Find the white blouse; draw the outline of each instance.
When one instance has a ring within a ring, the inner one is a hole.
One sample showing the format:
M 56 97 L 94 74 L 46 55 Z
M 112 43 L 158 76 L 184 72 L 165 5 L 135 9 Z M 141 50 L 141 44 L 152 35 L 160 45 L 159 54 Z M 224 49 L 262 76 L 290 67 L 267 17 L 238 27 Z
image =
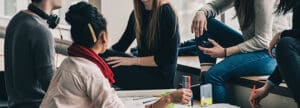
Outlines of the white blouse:
M 117 95 L 113 88 L 111 87 L 109 82 L 103 75 L 101 71 L 97 66 L 97 65 L 90 61 L 84 58 L 76 57 L 69 57 L 64 60 L 56 73 L 55 72 L 47 92 L 41 104 L 40 108 L 125 108 L 125 106 Z

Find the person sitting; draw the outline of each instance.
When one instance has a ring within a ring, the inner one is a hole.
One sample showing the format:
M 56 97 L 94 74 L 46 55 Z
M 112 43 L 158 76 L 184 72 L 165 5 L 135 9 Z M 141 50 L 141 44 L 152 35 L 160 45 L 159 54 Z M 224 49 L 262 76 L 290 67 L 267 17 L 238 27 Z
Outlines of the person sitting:
M 49 88 L 44 98 L 40 107 L 43 108 L 67 108 L 65 107 L 74 108 L 122 108 L 126 107 L 111 86 L 115 83 L 114 75 L 110 68 L 98 54 L 104 53 L 108 45 L 107 24 L 105 18 L 98 12 L 96 8 L 89 4 L 85 2 L 80 2 L 76 4 L 71 6 L 66 14 L 66 20 L 71 26 L 71 36 L 74 42 L 68 49 L 68 53 L 70 56 L 63 61 L 57 72 L 55 72 L 50 84 Z M 178 103 L 187 104 L 190 100 L 192 95 L 190 90 L 186 89 L 181 89 L 170 93 L 167 95 L 162 97 L 156 102 L 145 107 L 150 108 L 164 108 L 170 103 Z
M 178 25 L 178 21 L 177 16 L 173 8 L 170 3 L 166 0 L 133 0 L 134 9 L 130 15 L 127 27 L 124 33 L 119 40 L 119 41 L 112 46 L 111 50 L 107 50 L 106 53 L 99 55 L 104 58 L 111 67 L 115 75 L 116 83 L 117 86 L 123 89 L 129 90 L 132 89 L 165 89 L 174 88 L 174 82 L 175 74 L 177 67 L 177 60 L 178 52 L 177 48 L 180 40 Z M 134 40 L 137 40 L 137 49 L 138 53 L 136 57 L 129 55 L 125 53 Z M 110 53 L 112 52 L 118 52 L 116 53 Z
M 231 95 L 228 95 L 228 92 L 224 84 L 231 79 L 244 76 L 271 75 L 276 66 L 276 60 L 268 55 L 268 44 L 271 40 L 274 33 L 281 31 L 282 27 L 288 26 L 288 24 L 284 22 L 288 19 L 283 16 L 276 16 L 272 14 L 275 10 L 276 0 L 212 0 L 196 12 L 192 25 L 192 31 L 195 33 L 197 46 L 200 50 L 201 54 L 199 56 L 201 68 L 204 78 L 204 83 L 211 83 L 213 86 L 214 103 L 229 103 L 231 100 Z M 216 16 L 232 7 L 234 7 L 237 13 L 236 13 L 242 34 L 227 25 L 215 19 Z M 220 62 L 216 63 L 217 58 L 225 58 Z M 275 20 L 280 20 L 280 22 L 275 22 Z
M 249 101 L 252 106 L 253 107 L 257 107 L 262 99 L 265 98 L 273 87 L 280 84 L 284 79 L 289 89 L 290 90 L 294 97 L 294 99 L 298 105 L 298 108 L 300 108 L 300 85 L 298 84 L 300 81 L 300 19 L 300 2 L 297 0 L 280 0 L 280 2 L 277 9 L 277 13 L 281 13 L 285 14 L 290 11 L 292 10 L 293 12 L 293 24 L 292 29 L 277 33 L 273 38 L 274 39 L 270 42 L 269 49 L 269 54 L 277 59 L 277 65 L 276 70 L 275 70 L 263 87 L 259 88 L 256 93 L 252 93 L 249 98 Z M 276 56 L 272 53 L 272 49 L 273 50 L 276 45 Z

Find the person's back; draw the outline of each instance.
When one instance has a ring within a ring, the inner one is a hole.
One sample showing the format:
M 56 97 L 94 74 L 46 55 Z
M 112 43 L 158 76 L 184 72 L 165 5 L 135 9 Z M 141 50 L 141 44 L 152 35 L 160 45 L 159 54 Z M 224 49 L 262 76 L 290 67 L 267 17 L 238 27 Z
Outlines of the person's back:
M 26 11 L 22 11 L 15 15 L 12 19 L 9 24 L 6 30 L 5 43 L 5 55 L 4 53 L 5 61 L 5 68 L 6 90 L 7 88 L 9 106 L 12 107 L 24 106 L 25 105 L 38 107 L 47 89 L 53 73 L 54 69 L 54 49 L 53 38 L 47 24 L 45 20 L 35 15 L 31 14 Z
M 124 105 L 118 97 L 116 93 L 95 63 L 92 62 L 87 59 L 80 57 L 67 57 L 62 63 L 58 70 L 54 75 L 46 95 L 41 105 L 41 108 L 63 108 L 67 107 L 74 108 L 92 108 L 96 107 L 103 108 L 124 108 Z

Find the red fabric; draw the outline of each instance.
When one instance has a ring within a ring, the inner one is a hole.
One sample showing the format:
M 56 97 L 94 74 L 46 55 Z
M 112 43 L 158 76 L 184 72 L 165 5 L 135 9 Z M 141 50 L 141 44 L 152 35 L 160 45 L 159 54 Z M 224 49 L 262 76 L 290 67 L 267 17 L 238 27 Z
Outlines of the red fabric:
M 76 44 L 72 44 L 68 49 L 68 54 L 71 56 L 78 57 L 82 57 L 87 59 L 91 61 L 97 65 L 100 69 L 101 70 L 103 75 L 107 78 L 111 85 L 115 82 L 114 77 L 114 75 L 110 68 L 102 58 L 98 56 L 95 52 L 87 48 L 86 48 L 83 46 Z

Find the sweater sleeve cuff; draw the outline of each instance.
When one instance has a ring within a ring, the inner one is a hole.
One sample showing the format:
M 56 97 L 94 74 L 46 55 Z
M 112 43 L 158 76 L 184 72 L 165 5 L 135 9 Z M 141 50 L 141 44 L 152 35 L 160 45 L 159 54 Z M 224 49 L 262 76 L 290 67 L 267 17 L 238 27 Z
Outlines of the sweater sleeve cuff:
M 162 60 L 161 62 L 160 57 L 156 56 L 154 56 L 154 60 L 157 66 L 158 64 L 158 66 L 162 65 Z
M 239 49 L 241 53 L 245 53 L 250 52 L 250 50 L 247 46 L 247 43 L 242 43 L 238 45 Z
M 213 9 L 209 6 L 203 6 L 202 8 L 197 11 L 201 11 L 205 12 L 206 16 L 206 18 L 210 18 L 213 17 L 212 13 L 211 13 L 207 10 L 211 10 Z

